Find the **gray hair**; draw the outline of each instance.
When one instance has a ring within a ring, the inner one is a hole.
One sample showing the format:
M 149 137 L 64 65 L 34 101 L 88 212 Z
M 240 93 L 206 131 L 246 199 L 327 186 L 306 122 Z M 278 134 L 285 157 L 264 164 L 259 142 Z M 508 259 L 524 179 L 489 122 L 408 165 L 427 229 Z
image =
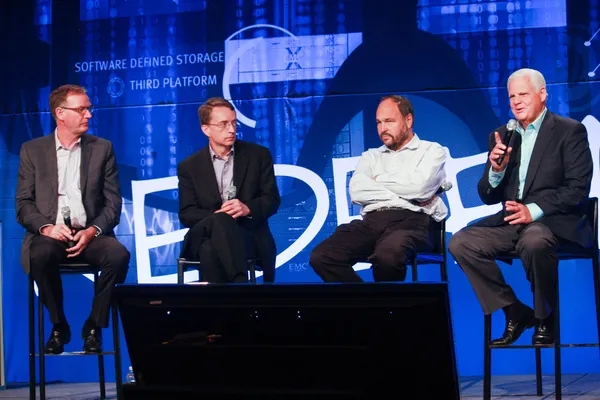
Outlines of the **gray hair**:
M 536 92 L 540 92 L 541 88 L 546 87 L 546 82 L 544 77 L 542 73 L 534 69 L 526 68 L 522 68 L 512 73 L 509 77 L 507 82 L 507 86 L 513 80 L 517 78 L 528 77 L 534 88 Z

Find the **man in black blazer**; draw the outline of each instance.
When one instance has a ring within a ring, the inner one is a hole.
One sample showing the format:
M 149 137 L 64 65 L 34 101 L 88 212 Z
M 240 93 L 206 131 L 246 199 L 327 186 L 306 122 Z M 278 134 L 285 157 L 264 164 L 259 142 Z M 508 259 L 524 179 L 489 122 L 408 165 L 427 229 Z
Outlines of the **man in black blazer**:
M 17 220 L 26 230 L 21 253 L 21 263 L 26 273 L 32 275 L 38 286 L 40 297 L 48 309 L 53 328 L 45 349 L 45 353 L 60 354 L 70 340 L 71 332 L 64 313 L 62 285 L 58 265 L 70 260 L 92 264 L 101 270 L 97 292 L 93 300 L 91 313 L 82 330 L 85 352 L 102 352 L 101 328 L 107 327 L 112 293 L 115 284 L 125 282 L 130 256 L 126 248 L 114 238 L 113 230 L 120 220 L 122 199 L 120 195 L 116 160 L 110 141 L 86 134 L 93 109 L 84 87 L 74 85 L 64 85 L 50 93 L 50 108 L 57 125 L 55 133 L 23 143 L 21 150 L 16 196 L 16 208 Z
M 202 132 L 208 137 L 209 145 L 182 161 L 178 166 L 180 217 L 181 224 L 191 229 L 186 234 L 182 248 L 181 257 L 200 261 L 201 280 L 209 282 L 247 282 L 247 258 L 254 257 L 263 271 L 264 282 L 274 282 L 276 253 L 275 242 L 268 224 L 268 218 L 276 212 L 281 201 L 275 179 L 272 157 L 268 149 L 253 143 L 236 140 L 236 114 L 233 105 L 227 100 L 220 98 L 209 98 L 198 110 Z
M 556 303 L 555 291 L 558 274 L 557 248 L 565 246 L 589 247 L 591 243 L 591 228 L 584 215 L 585 204 L 589 196 L 593 166 L 586 129 L 580 122 L 553 114 L 546 109 L 547 92 L 544 77 L 540 72 L 530 69 L 520 69 L 508 78 L 508 90 L 511 108 L 518 122 L 517 130 L 508 146 L 502 143 L 507 131 L 505 126 L 490 135 L 489 144 L 490 151 L 484 174 L 478 185 L 478 193 L 485 204 L 503 203 L 503 210 L 461 230 L 453 236 L 449 244 L 449 250 L 469 279 L 486 315 L 503 308 L 506 318 L 506 326 L 502 337 L 493 340 L 493 344 L 512 344 L 528 328 L 535 326 L 532 344 L 549 344 L 554 342 L 552 311 Z M 496 254 L 513 251 L 520 257 L 532 287 L 535 311 L 519 301 L 506 281 L 494 259 Z

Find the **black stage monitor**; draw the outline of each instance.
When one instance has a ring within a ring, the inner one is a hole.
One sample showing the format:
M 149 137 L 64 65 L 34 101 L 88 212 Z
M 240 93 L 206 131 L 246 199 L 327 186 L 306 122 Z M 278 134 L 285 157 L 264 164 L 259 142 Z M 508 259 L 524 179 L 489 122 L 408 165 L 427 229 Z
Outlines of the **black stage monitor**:
M 128 388 L 143 394 L 143 398 L 192 398 L 204 395 L 208 398 L 246 398 L 250 395 L 259 395 L 263 398 L 305 398 L 315 396 L 331 398 L 459 399 L 459 392 L 447 284 L 421 283 L 358 283 L 351 284 L 121 285 L 115 291 L 129 353 L 136 378 L 136 386 Z

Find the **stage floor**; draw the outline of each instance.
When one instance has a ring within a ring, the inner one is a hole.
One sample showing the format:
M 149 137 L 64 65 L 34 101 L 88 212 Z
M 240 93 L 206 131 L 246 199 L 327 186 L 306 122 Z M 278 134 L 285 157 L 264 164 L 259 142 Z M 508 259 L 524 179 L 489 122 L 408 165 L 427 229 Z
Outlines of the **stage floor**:
M 494 376 L 492 383 L 492 400 L 547 400 L 554 399 L 554 376 L 543 376 L 543 382 L 544 396 L 535 396 L 535 375 L 520 375 L 518 376 Z M 563 400 L 600 400 L 600 374 L 569 374 L 563 376 Z M 97 383 L 54 383 L 47 386 L 47 399 L 76 400 L 83 400 L 100 399 L 99 387 Z M 471 400 L 482 399 L 483 382 L 481 377 L 461 377 L 461 398 Z M 20 387 L 0 390 L 0 399 L 28 399 L 28 387 Z M 114 384 L 107 384 L 107 397 L 111 399 L 117 398 Z

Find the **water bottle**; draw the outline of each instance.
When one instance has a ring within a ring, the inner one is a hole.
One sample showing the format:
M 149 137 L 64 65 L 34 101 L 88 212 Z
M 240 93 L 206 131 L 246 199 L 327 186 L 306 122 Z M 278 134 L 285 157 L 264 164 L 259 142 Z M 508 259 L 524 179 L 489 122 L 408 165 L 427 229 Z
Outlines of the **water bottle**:
M 135 383 L 135 377 L 132 366 L 129 366 L 127 375 L 126 376 L 126 382 L 129 383 Z

